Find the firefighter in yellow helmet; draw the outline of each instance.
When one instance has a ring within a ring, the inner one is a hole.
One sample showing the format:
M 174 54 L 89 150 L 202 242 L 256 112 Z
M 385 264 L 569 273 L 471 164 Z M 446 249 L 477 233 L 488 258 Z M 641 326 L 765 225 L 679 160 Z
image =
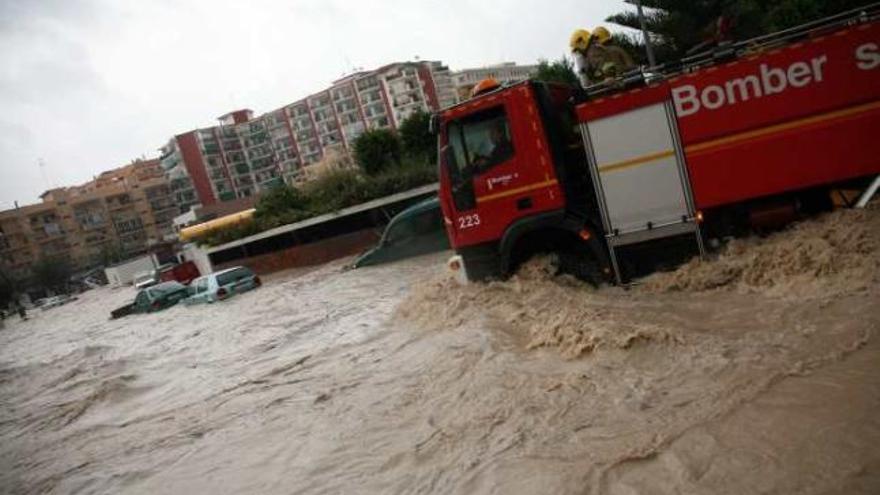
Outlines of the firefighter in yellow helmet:
M 612 43 L 611 33 L 605 28 L 599 25 L 592 33 L 583 29 L 578 29 L 572 34 L 570 42 L 579 80 L 584 87 L 617 77 L 632 69 L 635 65 L 632 59 L 626 51 Z
M 594 68 L 597 79 L 604 80 L 616 78 L 633 69 L 635 64 L 631 56 L 622 48 L 614 44 L 612 38 L 611 34 L 606 28 L 599 26 L 593 31 L 592 36 L 594 40 L 593 47 L 588 53 L 588 63 Z
M 589 86 L 592 82 L 590 76 L 591 69 L 589 65 L 587 56 L 590 45 L 592 41 L 591 34 L 587 29 L 577 29 L 572 34 L 570 38 L 570 46 L 575 65 L 576 73 L 581 85 L 585 87 Z

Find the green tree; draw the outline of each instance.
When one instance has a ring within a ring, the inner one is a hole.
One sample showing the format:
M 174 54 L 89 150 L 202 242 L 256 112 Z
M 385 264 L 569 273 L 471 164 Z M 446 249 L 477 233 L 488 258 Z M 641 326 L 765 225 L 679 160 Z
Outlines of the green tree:
M 60 291 L 66 291 L 69 278 L 72 272 L 70 266 L 66 260 L 59 258 L 42 258 L 32 266 L 32 270 L 34 281 L 42 288 Z
M 360 167 L 366 174 L 371 176 L 379 173 L 390 165 L 399 163 L 401 158 L 401 142 L 399 137 L 393 132 L 387 129 L 373 129 L 363 133 L 354 141 L 354 159 Z
M 402 122 L 398 130 L 402 147 L 403 153 L 410 158 L 417 160 L 422 160 L 432 163 L 436 162 L 437 144 L 436 136 L 431 133 L 429 128 L 431 116 L 429 113 L 419 110 L 411 115 Z
M 291 211 L 298 210 L 306 210 L 308 207 L 308 200 L 304 194 L 298 188 L 282 185 L 271 189 L 262 195 L 257 202 L 254 215 L 256 219 L 261 219 Z
M 563 56 L 559 59 L 552 62 L 545 60 L 540 60 L 536 71 L 532 78 L 533 80 L 562 83 L 572 86 L 578 86 L 579 82 L 574 67 L 573 62 L 567 56 Z
M 690 50 L 700 46 L 711 37 L 717 22 L 722 16 L 730 21 L 730 37 L 735 40 L 742 40 L 799 25 L 811 21 L 869 4 L 870 0 L 779 0 L 770 2 L 763 0 L 641 0 L 645 10 L 645 24 L 656 50 L 658 62 L 663 62 L 681 58 Z M 628 10 L 608 17 L 607 22 L 638 30 L 641 26 L 635 10 Z M 636 52 L 643 52 L 640 36 L 629 38 Z M 644 60 L 643 56 L 639 53 L 637 58 Z M 635 3 L 631 0 L 626 0 L 627 3 Z

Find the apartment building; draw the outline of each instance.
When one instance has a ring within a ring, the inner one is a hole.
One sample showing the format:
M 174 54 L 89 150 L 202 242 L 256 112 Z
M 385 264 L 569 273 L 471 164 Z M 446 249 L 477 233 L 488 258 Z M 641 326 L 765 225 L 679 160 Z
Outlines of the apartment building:
M 6 274 L 17 280 L 25 280 L 30 277 L 32 264 L 43 258 L 65 259 L 76 269 L 84 269 L 98 265 L 108 252 L 120 252 L 124 255 L 133 255 L 145 252 L 150 246 L 161 242 L 173 234 L 172 221 L 178 210 L 169 186 L 158 160 L 140 160 L 126 166 L 103 173 L 93 180 L 78 186 L 51 189 L 41 196 L 41 203 L 0 211 L 0 265 Z
M 456 97 L 449 69 L 437 61 L 391 63 L 375 70 L 357 72 L 336 81 L 327 89 L 256 117 L 250 109 L 237 110 L 221 116 L 219 125 L 177 135 L 162 148 L 160 161 L 170 183 L 173 194 L 183 213 L 193 206 L 204 206 L 254 195 L 281 182 L 294 183 L 301 176 L 303 167 L 319 162 L 331 151 L 348 152 L 357 137 L 367 129 L 396 128 L 414 112 L 435 110 L 455 103 Z
M 517 65 L 513 62 L 506 62 L 499 64 L 476 68 L 466 69 L 452 73 L 451 78 L 455 93 L 458 101 L 464 101 L 470 98 L 471 91 L 476 84 L 485 79 L 489 78 L 493 78 L 497 80 L 502 84 L 508 84 L 525 80 L 535 73 L 538 67 L 537 65 Z

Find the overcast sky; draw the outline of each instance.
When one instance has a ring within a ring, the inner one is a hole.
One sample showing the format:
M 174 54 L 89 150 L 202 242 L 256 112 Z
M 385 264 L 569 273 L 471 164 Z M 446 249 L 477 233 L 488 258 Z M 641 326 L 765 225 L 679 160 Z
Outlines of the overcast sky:
M 243 106 L 262 114 L 323 88 L 355 67 L 370 69 L 394 61 L 438 58 L 455 70 L 506 61 L 528 64 L 542 58 L 557 58 L 566 52 L 570 30 L 599 24 L 608 14 L 628 8 L 620 0 L 511 0 L 503 2 L 451 0 L 381 0 L 359 1 L 327 0 L 0 0 L 0 209 L 11 208 L 13 200 L 31 204 L 45 188 L 84 182 L 103 170 L 123 165 L 140 156 L 152 157 L 173 134 L 216 124 L 217 116 Z M 44 163 L 45 179 L 38 164 L 41 159 Z

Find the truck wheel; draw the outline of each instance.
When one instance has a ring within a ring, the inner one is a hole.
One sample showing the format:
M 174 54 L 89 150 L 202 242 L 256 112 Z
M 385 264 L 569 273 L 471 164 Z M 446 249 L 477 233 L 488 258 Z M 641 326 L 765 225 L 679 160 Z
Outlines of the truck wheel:
M 571 275 L 596 287 L 603 283 L 604 279 L 599 263 L 588 254 L 583 252 L 565 251 L 559 252 L 559 272 Z

